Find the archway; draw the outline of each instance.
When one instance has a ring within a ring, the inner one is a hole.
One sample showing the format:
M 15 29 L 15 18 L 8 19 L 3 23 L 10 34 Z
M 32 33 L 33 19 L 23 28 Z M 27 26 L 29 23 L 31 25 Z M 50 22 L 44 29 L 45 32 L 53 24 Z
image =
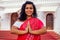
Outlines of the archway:
M 11 27 L 17 19 L 18 18 L 18 14 L 19 13 L 15 12 L 11 14 Z
M 47 30 L 53 30 L 54 26 L 53 28 L 54 18 L 52 13 L 48 13 L 46 17 L 46 26 Z

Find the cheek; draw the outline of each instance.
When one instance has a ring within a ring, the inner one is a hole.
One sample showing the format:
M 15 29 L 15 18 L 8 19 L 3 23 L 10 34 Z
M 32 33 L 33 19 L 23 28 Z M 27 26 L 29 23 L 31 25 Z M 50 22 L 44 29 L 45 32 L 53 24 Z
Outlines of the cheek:
M 32 15 L 34 11 L 32 9 L 31 11 L 31 15 Z
M 31 10 L 32 13 L 35 11 Z
M 28 14 L 28 10 L 25 10 L 25 13 Z
M 25 13 L 27 13 L 29 11 L 25 9 Z
M 28 14 L 32 14 L 33 13 L 33 9 L 31 10 L 27 10 L 26 8 L 25 13 Z

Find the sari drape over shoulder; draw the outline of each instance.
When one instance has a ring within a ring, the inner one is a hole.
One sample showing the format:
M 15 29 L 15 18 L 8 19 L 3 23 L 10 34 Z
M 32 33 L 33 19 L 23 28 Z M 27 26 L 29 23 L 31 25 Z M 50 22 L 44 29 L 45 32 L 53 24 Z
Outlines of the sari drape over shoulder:
M 33 18 L 33 17 L 29 19 L 28 19 L 25 21 L 24 22 L 20 27 L 19 30 L 25 30 L 28 22 L 29 20 L 31 28 L 33 30 L 37 30 L 41 29 L 44 25 L 43 25 L 42 21 L 37 18 Z M 18 35 L 18 39 L 16 40 L 40 40 L 41 38 L 39 34 L 38 35 L 27 33 L 28 34 Z

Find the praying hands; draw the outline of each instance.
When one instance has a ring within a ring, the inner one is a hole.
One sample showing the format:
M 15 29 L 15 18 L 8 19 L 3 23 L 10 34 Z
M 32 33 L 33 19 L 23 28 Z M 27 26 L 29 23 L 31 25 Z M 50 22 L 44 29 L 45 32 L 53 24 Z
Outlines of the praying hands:
M 30 22 L 28 20 L 26 31 L 32 34 L 42 34 L 46 32 L 46 28 L 44 27 L 38 30 L 32 30 L 31 25 L 30 27 Z

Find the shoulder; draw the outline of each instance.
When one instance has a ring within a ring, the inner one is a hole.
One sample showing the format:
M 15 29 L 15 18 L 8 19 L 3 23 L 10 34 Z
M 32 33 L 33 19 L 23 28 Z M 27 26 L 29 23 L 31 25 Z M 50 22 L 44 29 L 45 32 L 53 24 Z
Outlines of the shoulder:
M 18 19 L 17 19 L 14 24 L 20 24 L 24 22 L 22 21 L 21 21 Z
M 20 20 L 18 20 L 11 26 L 14 26 L 18 28 L 20 28 L 20 26 L 25 22 L 21 22 Z
M 22 21 L 18 19 L 17 18 L 17 22 L 25 22 L 23 21 Z
M 38 18 L 34 18 L 33 17 L 34 21 L 38 22 L 42 22 L 42 20 Z
M 32 18 L 35 20 L 41 20 L 38 18 Z

